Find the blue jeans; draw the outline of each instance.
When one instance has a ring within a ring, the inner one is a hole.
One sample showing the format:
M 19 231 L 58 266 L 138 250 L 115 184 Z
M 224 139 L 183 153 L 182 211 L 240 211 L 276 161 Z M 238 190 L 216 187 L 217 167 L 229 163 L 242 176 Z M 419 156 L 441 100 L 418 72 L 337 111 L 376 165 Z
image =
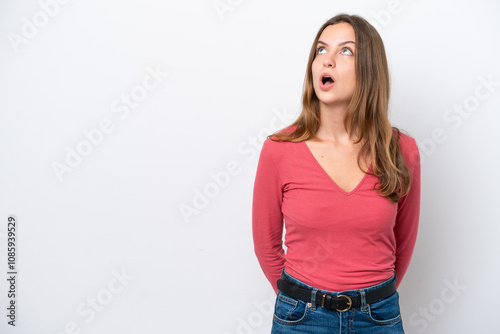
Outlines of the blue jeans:
M 383 334 L 404 333 L 399 304 L 399 295 L 397 291 L 390 296 L 378 302 L 367 304 L 365 298 L 366 292 L 390 283 L 396 278 L 395 274 L 389 279 L 381 283 L 362 289 L 334 292 L 315 288 L 306 284 L 291 276 L 283 269 L 282 275 L 299 285 L 312 289 L 313 302 L 309 303 L 291 297 L 279 291 L 276 298 L 274 313 L 273 317 L 272 334 L 289 333 L 304 333 L 331 334 L 338 333 L 346 334 L 350 333 L 363 334 Z M 341 294 L 349 296 L 357 294 L 361 294 L 362 305 L 351 309 L 345 312 L 330 310 L 315 304 L 315 296 L 319 293 L 327 293 L 335 295 Z

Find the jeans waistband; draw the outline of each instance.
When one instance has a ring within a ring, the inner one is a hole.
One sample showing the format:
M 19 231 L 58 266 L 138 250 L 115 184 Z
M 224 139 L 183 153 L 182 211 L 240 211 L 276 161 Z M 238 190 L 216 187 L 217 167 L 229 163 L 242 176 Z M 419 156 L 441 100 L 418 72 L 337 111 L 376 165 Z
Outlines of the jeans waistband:
M 359 294 L 363 291 L 365 293 L 371 291 L 391 283 L 392 281 L 396 279 L 396 273 L 394 272 L 393 276 L 386 280 L 378 284 L 363 288 L 359 289 L 348 290 L 338 291 L 323 290 L 307 284 L 290 275 L 283 268 L 282 272 L 281 277 L 285 277 L 297 284 L 311 289 L 317 290 L 318 292 L 335 295 L 340 295 L 338 294 L 347 295 L 354 295 Z

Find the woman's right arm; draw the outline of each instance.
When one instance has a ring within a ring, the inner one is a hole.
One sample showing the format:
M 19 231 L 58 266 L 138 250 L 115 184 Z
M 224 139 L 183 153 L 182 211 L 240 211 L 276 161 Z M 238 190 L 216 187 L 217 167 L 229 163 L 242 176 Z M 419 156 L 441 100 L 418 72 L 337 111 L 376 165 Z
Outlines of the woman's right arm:
M 252 227 L 255 253 L 262 269 L 265 275 L 271 284 L 277 294 L 277 281 L 280 277 L 285 261 L 285 254 L 282 245 L 283 223 L 282 208 L 283 188 L 279 174 L 272 156 L 272 147 L 273 143 L 270 139 L 266 139 L 261 150 L 254 183 L 252 213 Z

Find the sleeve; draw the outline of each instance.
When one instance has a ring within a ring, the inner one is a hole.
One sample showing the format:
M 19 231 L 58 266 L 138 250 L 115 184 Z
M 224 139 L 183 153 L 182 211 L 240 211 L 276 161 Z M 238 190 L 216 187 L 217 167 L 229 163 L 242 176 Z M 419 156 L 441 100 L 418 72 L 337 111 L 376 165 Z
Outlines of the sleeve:
M 282 206 L 283 188 L 276 165 L 271 156 L 272 150 L 270 139 L 267 139 L 264 143 L 261 151 L 258 163 L 254 185 L 252 211 L 252 228 L 255 254 L 264 273 L 277 294 L 277 281 L 280 277 L 285 261 L 285 254 L 282 245 L 283 223 Z
M 410 263 L 416 241 L 419 221 L 420 209 L 421 180 L 420 175 L 420 157 L 418 148 L 415 139 L 408 137 L 409 139 L 405 149 L 409 152 L 404 155 L 411 174 L 411 184 L 409 193 L 402 197 L 398 203 L 398 209 L 396 218 L 396 222 L 394 230 L 396 243 L 395 266 L 397 281 L 397 287 L 401 283 Z

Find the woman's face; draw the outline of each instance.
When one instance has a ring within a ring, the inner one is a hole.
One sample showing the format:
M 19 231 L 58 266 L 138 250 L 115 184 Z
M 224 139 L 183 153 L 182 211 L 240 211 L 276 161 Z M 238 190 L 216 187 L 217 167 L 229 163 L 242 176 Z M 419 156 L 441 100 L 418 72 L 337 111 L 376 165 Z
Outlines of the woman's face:
M 353 95 L 356 83 L 355 64 L 355 32 L 351 25 L 344 22 L 326 26 L 321 34 L 316 47 L 316 56 L 312 64 L 313 87 L 321 105 L 347 107 Z

